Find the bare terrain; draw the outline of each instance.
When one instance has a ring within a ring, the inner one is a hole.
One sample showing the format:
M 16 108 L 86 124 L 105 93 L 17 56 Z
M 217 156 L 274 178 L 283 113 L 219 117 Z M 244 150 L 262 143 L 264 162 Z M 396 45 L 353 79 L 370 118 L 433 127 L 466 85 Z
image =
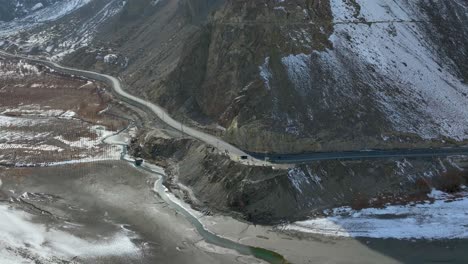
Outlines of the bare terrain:
M 101 264 L 120 263 L 194 263 L 259 263 L 245 256 L 245 261 L 238 262 L 239 254 L 227 252 L 203 243 L 201 238 L 187 221 L 166 205 L 152 190 L 153 185 L 157 178 L 153 175 L 140 172 L 124 162 L 96 162 L 91 163 L 42 168 L 22 168 L 0 169 L 0 174 L 3 184 L 0 190 L 0 214 L 3 218 L 0 222 L 0 253 L 2 257 L 18 261 L 41 263 L 97 263 Z M 14 228 L 8 225 L 22 225 Z
M 63 75 L 39 65 L 35 65 L 18 60 L 8 60 L 0 59 L 0 78 L 2 85 L 0 89 L 0 126 L 2 130 L 0 137 L 0 163 L 9 166 L 20 163 L 25 166 L 34 166 L 73 160 L 93 159 L 114 159 L 119 158 L 119 151 L 103 145 L 101 141 L 114 132 L 129 126 L 129 121 L 124 118 L 116 117 L 115 112 L 120 113 L 119 105 L 114 102 L 110 93 L 106 91 L 104 84 L 79 78 Z
M 236 263 L 238 259 L 246 259 L 240 263 L 258 263 L 257 261 L 231 252 L 226 256 L 223 250 L 200 242 L 201 238 L 184 218 L 168 207 L 151 191 L 157 176 L 139 171 L 120 160 L 123 147 L 119 145 L 127 142 L 134 133 L 133 120 L 137 120 L 128 107 L 115 101 L 104 84 L 55 72 L 45 67 L 18 60 L 0 59 L 0 77 L 2 81 L 0 105 L 0 213 L 2 220 L 0 224 L 0 253 L 3 259 L 13 263 L 31 262 L 38 263 L 143 263 L 166 262 L 170 260 L 174 263 Z M 115 134 L 119 134 L 115 144 L 108 144 L 104 141 Z

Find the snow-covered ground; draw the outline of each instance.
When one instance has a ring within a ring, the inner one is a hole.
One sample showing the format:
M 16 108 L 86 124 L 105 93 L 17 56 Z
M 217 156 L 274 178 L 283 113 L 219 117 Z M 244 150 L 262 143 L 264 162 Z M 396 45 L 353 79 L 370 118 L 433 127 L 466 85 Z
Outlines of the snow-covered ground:
M 419 11 L 415 3 L 401 0 L 356 0 L 361 8 L 357 11 L 348 1 L 340 0 L 332 0 L 332 9 L 335 22 L 350 21 L 361 18 L 373 25 L 345 23 L 335 25 L 335 32 L 330 38 L 335 50 L 329 50 L 318 54 L 325 64 L 335 65 L 338 69 L 347 67 L 340 64 L 340 54 L 348 54 L 355 60 L 356 65 L 363 64 L 372 65 L 376 72 L 394 87 L 399 87 L 402 93 L 396 95 L 394 90 L 375 83 L 377 99 L 398 131 L 415 133 L 426 139 L 437 137 L 441 135 L 461 140 L 468 138 L 468 99 L 465 95 L 468 90 L 468 86 L 455 76 L 450 62 L 438 55 L 429 44 L 427 37 L 413 20 L 427 20 L 424 14 Z M 403 101 L 417 108 L 412 111 L 399 106 Z M 360 14 L 353 19 L 355 13 Z M 341 75 L 341 71 L 335 73 Z M 369 78 L 369 82 L 375 81 Z M 421 122 L 421 118 L 427 121 Z
M 35 65 L 33 65 L 23 60 L 13 62 L 11 61 L 6 61 L 0 60 L 0 78 L 5 79 L 12 79 L 10 78 L 16 79 L 25 77 L 26 76 L 37 75 L 41 74 L 39 68 Z
M 17 113 L 24 117 L 54 117 L 61 118 L 63 115 L 65 119 L 67 118 L 69 114 L 65 111 L 56 109 L 44 109 L 42 108 L 38 105 L 26 105 L 15 108 L 8 108 L 1 112 L 0 114 L 13 113 Z M 21 118 L 10 118 L 10 122 L 13 123 L 19 122 L 22 123 Z M 5 116 L 3 116 L 3 119 L 5 119 Z
M 286 230 L 340 237 L 359 237 L 382 238 L 411 239 L 443 239 L 468 238 L 468 192 L 464 192 L 457 195 L 451 195 L 439 191 L 433 190 L 430 196 L 436 201 L 417 204 L 399 205 L 388 206 L 381 209 L 375 208 L 371 208 L 359 210 L 353 210 L 348 207 L 342 207 L 324 212 L 329 216 L 322 218 L 312 219 L 293 223 L 282 227 Z
M 61 1 L 42 9 L 38 8 L 32 12 L 27 16 L 23 18 L 14 20 L 10 22 L 0 22 L 0 35 L 5 36 L 18 33 L 19 31 L 23 31 L 29 29 L 47 22 L 56 20 L 87 4 L 92 0 L 68 0 L 66 1 Z
M 89 162 L 104 160 L 119 160 L 123 147 L 105 144 L 103 140 L 117 132 L 106 130 L 106 126 L 96 125 L 91 125 L 88 118 L 94 118 L 76 113 L 83 108 L 77 102 L 69 104 L 63 102 L 57 89 L 65 92 L 68 88 L 75 92 L 83 88 L 89 89 L 93 92 L 94 87 L 85 87 L 94 83 L 80 81 L 74 82 L 46 75 L 39 66 L 28 63 L 23 60 L 0 60 L 0 79 L 4 80 L 4 85 L 0 85 L 0 94 L 5 93 L 4 105 L 0 103 L 0 151 L 1 149 L 0 163 L 9 165 L 28 166 L 47 166 Z M 82 99 L 87 105 L 98 106 L 99 101 L 92 102 Z M 104 124 L 106 120 L 97 120 L 94 124 Z M 99 111 L 100 116 L 106 109 Z M 55 97 L 60 99 L 51 102 Z M 100 110 L 99 106 L 95 111 Z
M 67 0 L 65 1 L 59 1 L 53 4 L 33 10 L 26 17 L 20 18 L 7 22 L 0 22 L 0 36 L 3 40 L 0 43 L 0 48 L 6 48 L 15 45 L 26 52 L 33 49 L 37 51 L 48 53 L 53 60 L 60 60 L 64 56 L 82 47 L 88 46 L 91 42 L 95 35 L 97 28 L 110 18 L 121 11 L 127 2 L 123 0 L 108 0 L 103 7 L 85 15 L 64 20 L 59 20 L 71 14 L 82 8 L 94 0 Z M 53 23 L 57 25 L 53 27 L 44 26 Z
M 324 50 L 313 50 L 309 53 L 284 54 L 281 60 L 286 74 L 297 94 L 304 98 L 304 107 L 311 109 L 310 120 L 313 120 L 314 113 L 318 108 L 315 100 L 318 93 L 322 93 L 320 107 L 332 110 L 340 109 L 341 104 L 348 108 L 348 103 L 363 104 L 368 109 L 377 108 L 393 127 L 395 131 L 414 134 L 424 139 L 432 139 L 446 137 L 461 141 L 468 138 L 468 86 L 461 80 L 460 75 L 453 61 L 440 52 L 443 48 L 432 40 L 436 38 L 427 33 L 424 25 L 438 22 L 432 21 L 421 7 L 422 0 L 330 0 L 333 17 L 333 33 L 329 38 L 331 48 Z M 272 80 L 282 77 L 273 76 L 268 56 L 259 67 L 259 75 L 268 91 L 274 89 Z M 302 38 L 311 37 L 303 28 L 295 28 L 286 32 L 292 43 L 299 45 Z M 301 134 L 301 121 L 288 116 L 287 121 L 288 125 L 297 128 Z M 326 77 L 317 76 L 317 68 L 327 73 Z M 311 47 L 315 40 L 310 38 L 303 43 Z M 332 97 L 334 89 L 339 90 L 340 98 Z M 370 102 L 365 100 L 366 93 L 373 97 Z M 460 8 L 468 12 L 468 6 L 460 4 Z M 444 16 L 446 10 L 434 10 Z M 293 134 L 298 134 L 294 130 L 285 129 Z M 348 98 L 343 104 L 338 99 Z M 274 115 L 286 116 L 281 112 Z M 464 20 L 460 18 L 458 23 L 462 24 Z M 456 3 L 464 1 L 452 0 Z M 364 91 L 360 87 L 366 87 Z
M 122 150 L 121 146 L 104 144 L 103 140 L 117 132 L 107 130 L 101 126 L 92 126 L 88 128 L 90 133 L 95 134 L 93 138 L 85 136 L 70 140 L 65 139 L 63 135 L 56 131 L 46 131 L 46 129 L 54 129 L 55 126 L 61 127 L 60 119 L 71 120 L 75 114 L 71 111 L 45 110 L 35 109 L 34 113 L 27 111 L 27 117 L 11 117 L 0 115 L 0 150 L 7 151 L 17 151 L 18 156 L 1 157 L 0 162 L 9 163 L 15 162 L 19 166 L 48 166 L 92 162 L 100 160 L 119 160 Z M 51 152 L 57 160 L 45 160 L 41 162 L 35 158 L 38 155 Z M 73 160 L 69 157 L 73 152 Z M 8 160 L 13 157 L 16 161 Z
M 139 248 L 131 241 L 133 234 L 123 231 L 112 236 L 94 240 L 76 236 L 63 230 L 79 228 L 79 225 L 75 225 L 66 223 L 59 229 L 35 222 L 33 215 L 10 207 L 6 205 L 0 205 L 0 252 L 2 264 L 35 263 L 64 263 L 63 260 L 68 260 L 76 257 L 81 258 L 94 258 L 102 256 L 113 256 L 134 255 L 141 254 Z

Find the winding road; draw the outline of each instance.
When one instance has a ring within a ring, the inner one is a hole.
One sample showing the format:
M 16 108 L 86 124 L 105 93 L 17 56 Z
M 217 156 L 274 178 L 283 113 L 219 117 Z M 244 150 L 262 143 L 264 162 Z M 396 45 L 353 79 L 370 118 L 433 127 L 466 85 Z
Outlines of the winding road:
M 111 86 L 115 93 L 129 103 L 144 107 L 148 109 L 169 126 L 177 130 L 216 148 L 220 152 L 228 154 L 232 160 L 251 165 L 262 166 L 275 166 L 275 164 L 289 164 L 304 163 L 313 161 L 334 160 L 352 160 L 361 159 L 384 158 L 427 157 L 442 157 L 460 155 L 468 155 L 468 147 L 460 147 L 429 149 L 407 149 L 385 150 L 348 151 L 338 152 L 321 152 L 297 154 L 271 154 L 248 152 L 244 151 L 217 137 L 187 126 L 174 119 L 161 107 L 155 104 L 130 94 L 123 90 L 122 85 L 118 79 L 112 76 L 95 72 L 62 66 L 54 62 L 24 56 L 16 55 L 0 51 L 0 55 L 6 57 L 22 59 L 45 65 L 57 71 L 68 74 L 80 76 L 91 79 L 104 82 Z
M 240 149 L 214 136 L 184 125 L 171 117 L 163 108 L 155 104 L 130 94 L 123 90 L 121 82 L 115 77 L 105 74 L 98 73 L 90 71 L 73 68 L 62 66 L 54 62 L 24 56 L 16 55 L 0 51 L 0 55 L 6 57 L 22 59 L 45 65 L 57 71 L 64 73 L 83 77 L 104 82 L 110 86 L 117 95 L 132 103 L 144 107 L 148 109 L 164 122 L 171 127 L 216 148 L 221 152 L 229 154 L 232 159 L 237 160 L 241 160 L 241 157 L 247 157 L 251 164 L 255 162 L 255 165 L 268 165 L 268 163 L 263 160 L 256 159 Z

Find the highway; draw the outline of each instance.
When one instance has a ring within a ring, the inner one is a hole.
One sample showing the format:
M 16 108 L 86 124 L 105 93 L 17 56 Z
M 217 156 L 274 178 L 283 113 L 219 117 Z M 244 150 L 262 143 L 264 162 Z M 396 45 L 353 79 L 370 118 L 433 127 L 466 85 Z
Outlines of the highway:
M 450 148 L 441 148 L 409 149 L 376 150 L 349 151 L 335 152 L 317 152 L 297 154 L 270 154 L 249 152 L 249 155 L 257 159 L 267 160 L 273 163 L 277 163 L 294 164 L 305 163 L 313 161 L 338 160 L 356 160 L 371 159 L 394 158 L 421 158 L 442 157 L 468 155 L 468 147 L 454 147 Z
M 117 95 L 134 104 L 144 107 L 148 109 L 164 122 L 171 127 L 216 148 L 223 153 L 229 154 L 232 159 L 238 161 L 247 162 L 253 165 L 272 165 L 262 160 L 256 159 L 240 149 L 214 136 L 184 125 L 171 117 L 163 108 L 155 104 L 130 94 L 123 90 L 122 86 L 119 80 L 112 76 L 95 72 L 62 66 L 54 62 L 12 54 L 0 51 L 0 55 L 26 60 L 45 65 L 57 71 L 64 73 L 83 77 L 104 82 L 110 86 Z M 243 161 L 241 157 L 248 157 Z
M 220 152 L 229 154 L 231 159 L 246 164 L 260 166 L 274 166 L 274 164 L 290 164 L 303 163 L 315 161 L 334 160 L 355 160 L 360 159 L 420 157 L 442 157 L 460 155 L 468 155 L 468 147 L 439 148 L 435 149 L 407 149 L 385 150 L 348 151 L 338 152 L 320 152 L 297 154 L 269 154 L 249 152 L 244 151 L 214 136 L 184 125 L 171 117 L 165 109 L 153 103 L 130 94 L 123 90 L 122 86 L 119 80 L 112 76 L 95 72 L 72 68 L 62 66 L 54 62 L 12 54 L 0 51 L 0 55 L 27 60 L 45 65 L 57 71 L 64 73 L 83 77 L 107 83 L 111 87 L 115 93 L 129 103 L 144 107 L 148 109 L 169 126 L 175 129 L 201 141 L 215 148 Z

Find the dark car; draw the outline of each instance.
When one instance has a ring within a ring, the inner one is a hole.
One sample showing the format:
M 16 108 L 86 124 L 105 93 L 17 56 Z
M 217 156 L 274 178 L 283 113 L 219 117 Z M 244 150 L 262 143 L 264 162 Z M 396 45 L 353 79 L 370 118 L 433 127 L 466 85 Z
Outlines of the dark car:
M 135 159 L 135 166 L 141 166 L 142 165 L 144 160 L 142 159 Z

